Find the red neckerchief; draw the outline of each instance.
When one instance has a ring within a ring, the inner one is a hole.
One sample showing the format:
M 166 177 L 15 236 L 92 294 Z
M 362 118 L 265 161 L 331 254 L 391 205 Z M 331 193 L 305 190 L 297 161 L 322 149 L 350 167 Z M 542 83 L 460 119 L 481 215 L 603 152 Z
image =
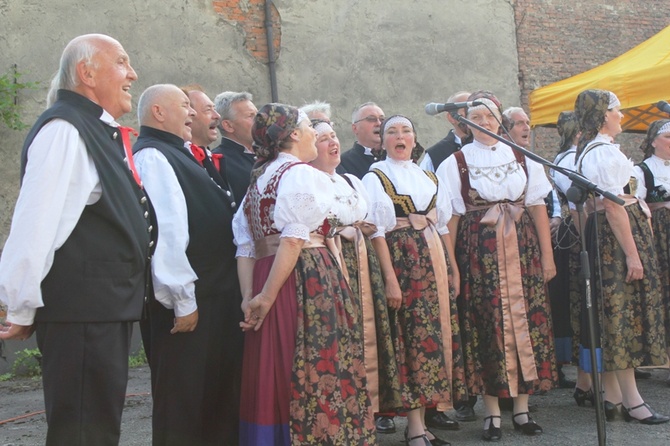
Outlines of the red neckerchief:
M 130 133 L 137 137 L 138 135 L 137 131 L 130 127 L 119 126 L 118 128 L 121 134 L 124 151 L 126 156 L 127 164 L 132 173 L 133 177 L 140 188 L 143 188 L 141 180 L 135 166 L 133 156 L 130 140 Z

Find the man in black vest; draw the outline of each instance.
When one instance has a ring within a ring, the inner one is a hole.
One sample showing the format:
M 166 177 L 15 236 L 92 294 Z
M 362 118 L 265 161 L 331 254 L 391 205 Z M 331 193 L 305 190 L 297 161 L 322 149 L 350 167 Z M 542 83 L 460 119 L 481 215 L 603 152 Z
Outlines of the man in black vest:
M 186 94 L 176 86 L 164 84 L 150 87 L 140 97 L 138 108 L 140 135 L 134 147 L 137 168 L 156 211 L 157 220 L 161 228 L 152 267 L 154 295 L 148 307 L 148 321 L 142 325 L 144 338 L 150 343 L 149 364 L 152 372 L 153 408 L 153 445 L 185 445 L 235 444 L 224 430 L 223 415 L 235 405 L 222 382 L 230 339 L 226 338 L 231 308 L 238 308 L 241 300 L 237 276 L 232 232 L 233 200 L 225 191 L 226 184 L 194 157 L 185 141 L 192 140 L 191 125 L 196 115 Z
M 48 427 L 46 445 L 118 445 L 128 373 L 128 354 L 133 322 L 140 319 L 145 298 L 153 235 L 152 212 L 134 171 L 127 132 L 114 121 L 131 110 L 130 87 L 137 77 L 122 46 L 108 35 L 90 34 L 75 38 L 65 48 L 47 100 L 49 108 L 42 114 L 28 135 L 22 153 L 22 185 L 15 211 L 11 231 L 0 261 L 0 299 L 8 304 L 8 323 L 0 328 L 0 339 L 26 339 L 35 331 L 42 358 L 43 385 Z
M 227 178 L 230 183 L 236 199 L 240 203 L 246 193 L 250 180 L 250 174 L 255 161 L 255 155 L 253 149 L 253 140 L 251 130 L 257 110 L 252 101 L 252 95 L 247 92 L 235 92 L 227 91 L 217 95 L 214 102 L 216 110 L 221 117 L 219 127 L 222 137 L 220 145 L 212 151 L 215 155 L 222 155 L 220 162 L 220 170 Z
M 458 122 L 450 113 L 445 113 L 446 119 L 453 127 L 449 132 L 447 136 L 429 148 L 427 150 L 420 164 L 421 168 L 428 171 L 436 172 L 440 164 L 452 154 L 460 149 L 464 145 L 471 142 L 471 132 L 467 126 Z M 467 92 L 458 92 L 449 97 L 447 103 L 458 102 L 465 102 L 471 94 Z M 460 109 L 458 113 L 465 117 L 465 109 Z
M 341 156 L 341 162 L 336 171 L 341 174 L 349 173 L 361 178 L 368 172 L 371 165 L 375 162 L 380 160 L 381 150 L 381 140 L 380 131 L 381 125 L 384 119 L 384 113 L 378 105 L 372 102 L 367 102 L 356 108 L 352 115 L 352 130 L 357 139 L 352 148 L 350 149 Z

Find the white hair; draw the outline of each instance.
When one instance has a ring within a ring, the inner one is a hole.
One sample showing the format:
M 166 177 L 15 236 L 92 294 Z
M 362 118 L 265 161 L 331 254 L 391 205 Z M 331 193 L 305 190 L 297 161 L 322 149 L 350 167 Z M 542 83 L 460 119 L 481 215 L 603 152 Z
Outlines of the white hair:
M 226 91 L 217 95 L 214 100 L 215 108 L 217 112 L 221 117 L 221 120 L 230 120 L 235 118 L 233 109 L 232 108 L 233 104 L 242 101 L 252 101 L 253 97 L 251 93 L 245 91 L 241 92 Z
M 316 100 L 314 102 L 303 105 L 299 110 L 302 110 L 305 114 L 309 115 L 317 112 L 325 114 L 330 120 L 331 116 L 331 104 L 322 101 Z
M 83 61 L 88 65 L 95 67 L 94 56 L 99 50 L 98 41 L 112 39 L 111 37 L 101 34 L 87 34 L 75 38 L 68 43 L 61 56 L 59 68 L 52 79 L 47 97 L 47 109 L 56 102 L 58 89 L 73 90 L 81 83 L 77 73 L 77 65 Z

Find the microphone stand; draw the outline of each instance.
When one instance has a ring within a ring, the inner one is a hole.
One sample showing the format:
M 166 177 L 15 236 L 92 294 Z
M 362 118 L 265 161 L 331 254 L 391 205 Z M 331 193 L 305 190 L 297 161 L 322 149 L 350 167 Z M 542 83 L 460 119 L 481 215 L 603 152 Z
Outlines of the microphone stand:
M 613 194 L 603 190 L 583 176 L 572 170 L 557 165 L 526 149 L 480 126 L 457 113 L 451 114 L 457 121 L 476 129 L 509 146 L 514 150 L 519 151 L 527 157 L 568 177 L 572 182 L 568 199 L 576 205 L 581 217 L 583 210 L 583 204 L 589 195 L 596 193 L 622 206 L 625 204 L 624 200 Z M 593 307 L 591 294 L 589 261 L 584 232 L 580 226 L 580 234 L 582 246 L 580 257 L 583 278 L 585 285 L 585 300 L 587 313 L 590 347 L 591 372 L 595 399 L 596 419 L 598 438 L 598 444 L 602 446 L 606 445 L 605 419 L 603 397 L 601 391 L 600 377 L 597 365 L 595 323 L 595 311 Z

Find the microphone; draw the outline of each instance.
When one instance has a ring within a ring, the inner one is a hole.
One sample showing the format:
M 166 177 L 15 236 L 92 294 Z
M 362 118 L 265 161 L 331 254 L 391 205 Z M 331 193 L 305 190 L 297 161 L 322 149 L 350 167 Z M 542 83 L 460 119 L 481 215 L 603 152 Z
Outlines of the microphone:
M 670 114 L 670 105 L 668 102 L 664 101 L 660 101 L 654 105 L 660 110 L 666 113 Z
M 425 106 L 425 112 L 429 115 L 435 115 L 442 112 L 448 112 L 457 110 L 463 108 L 477 106 L 482 105 L 482 102 L 476 101 L 466 102 L 442 103 L 430 103 Z

